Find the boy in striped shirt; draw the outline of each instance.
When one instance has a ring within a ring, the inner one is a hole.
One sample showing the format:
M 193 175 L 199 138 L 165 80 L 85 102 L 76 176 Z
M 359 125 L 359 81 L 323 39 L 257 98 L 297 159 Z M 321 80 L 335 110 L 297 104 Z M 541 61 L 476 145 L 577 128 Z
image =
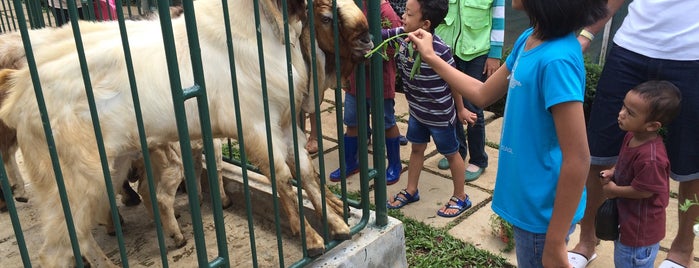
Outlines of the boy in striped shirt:
M 456 108 L 460 113 L 464 108 L 460 95 L 453 94 L 447 83 L 435 72 L 428 65 L 420 63 L 418 53 L 412 49 L 412 45 L 405 42 L 404 38 L 395 38 L 399 46 L 397 56 L 397 68 L 403 82 L 403 89 L 409 104 L 410 117 L 408 125 L 407 138 L 411 143 L 412 147 L 408 169 L 408 183 L 406 188 L 401 191 L 388 201 L 387 207 L 393 209 L 400 208 L 408 204 L 419 200 L 418 184 L 419 178 L 424 162 L 424 153 L 431 136 L 434 140 L 437 150 L 448 159 L 453 180 L 453 194 L 447 203 L 437 211 L 438 215 L 444 217 L 456 217 L 472 205 L 468 196 L 464 191 L 464 182 L 463 178 L 465 170 L 464 162 L 458 153 L 459 143 L 456 136 L 455 127 L 458 120 L 466 120 L 457 118 Z M 402 17 L 403 27 L 382 30 L 382 37 L 386 39 L 407 32 L 411 32 L 420 28 L 432 32 L 444 19 L 448 10 L 448 0 L 408 0 L 406 4 L 406 10 Z M 434 37 L 433 47 L 436 54 L 453 66 L 454 62 L 450 49 L 439 37 Z M 414 64 L 418 64 L 416 72 L 412 71 Z

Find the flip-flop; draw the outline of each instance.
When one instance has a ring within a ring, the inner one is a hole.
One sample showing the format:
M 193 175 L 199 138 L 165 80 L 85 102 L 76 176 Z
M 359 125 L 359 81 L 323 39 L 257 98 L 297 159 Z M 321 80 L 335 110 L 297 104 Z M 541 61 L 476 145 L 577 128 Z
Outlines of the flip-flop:
M 455 196 L 452 196 L 448 202 L 445 204 L 445 208 L 444 210 L 449 209 L 458 209 L 457 213 L 452 214 L 448 214 L 443 211 L 443 210 L 439 210 L 437 211 L 437 215 L 449 218 L 458 216 L 464 212 L 466 210 L 471 207 L 471 203 L 467 194 L 465 198 L 466 199 L 462 200 L 461 200 Z M 455 203 L 453 204 L 449 204 L 449 201 L 453 201 Z
M 685 268 L 685 266 L 683 266 L 671 260 L 667 259 L 666 259 L 662 261 L 658 267 L 659 268 Z
M 572 267 L 575 268 L 584 268 L 591 262 L 597 258 L 597 254 L 595 252 L 589 259 L 582 254 L 577 252 L 569 251 L 568 250 L 567 257 L 568 255 L 568 260 Z
M 419 193 L 417 189 L 414 195 L 409 194 L 406 190 L 407 189 L 404 189 L 394 196 L 394 200 L 396 200 L 400 202 L 399 204 L 395 206 L 391 205 L 390 201 L 387 201 L 387 208 L 390 209 L 397 209 L 401 208 L 406 205 L 420 200 Z

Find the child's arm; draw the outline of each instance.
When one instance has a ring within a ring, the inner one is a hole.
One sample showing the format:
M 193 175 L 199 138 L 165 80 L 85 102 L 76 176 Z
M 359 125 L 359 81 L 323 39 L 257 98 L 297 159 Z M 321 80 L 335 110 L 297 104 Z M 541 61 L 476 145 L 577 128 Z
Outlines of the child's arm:
M 631 186 L 618 186 L 615 182 L 611 181 L 603 186 L 604 195 L 610 198 L 614 198 L 618 197 L 632 199 L 642 199 L 652 197 L 653 193 L 651 192 L 639 190 L 636 189 Z
M 390 38 L 394 36 L 400 35 L 400 34 L 404 33 L 404 30 L 402 26 L 399 26 L 399 27 L 384 29 L 381 30 L 382 40 L 385 40 Z
M 421 29 L 408 34 L 408 37 L 414 47 L 421 55 L 422 61 L 430 65 L 434 71 L 440 75 L 450 86 L 452 90 L 458 92 L 472 103 L 479 107 L 486 107 L 500 99 L 507 93 L 508 85 L 508 78 L 510 71 L 503 65 L 484 83 L 463 73 L 446 62 L 435 53 L 432 46 L 433 38 L 430 33 Z
M 562 162 L 556 191 L 552 215 L 547 232 L 542 261 L 545 267 L 569 267 L 565 239 L 572 225 L 572 221 L 578 205 L 580 201 L 585 184 L 590 163 L 589 151 L 587 143 L 583 110 L 581 102 L 564 102 L 550 107 L 562 154 Z
M 457 116 L 457 120 L 461 121 L 462 124 L 467 124 L 463 121 L 465 121 L 469 115 L 463 103 L 463 99 L 462 99 L 461 95 L 454 91 L 452 91 L 452 95 L 455 105 L 455 109 Z

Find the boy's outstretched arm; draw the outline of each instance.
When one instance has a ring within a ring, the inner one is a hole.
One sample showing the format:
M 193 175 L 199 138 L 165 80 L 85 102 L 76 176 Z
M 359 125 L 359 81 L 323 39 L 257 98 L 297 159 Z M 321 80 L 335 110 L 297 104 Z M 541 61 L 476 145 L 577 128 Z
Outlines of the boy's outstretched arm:
M 413 48 L 419 52 L 423 62 L 429 64 L 450 86 L 455 91 L 475 105 L 482 108 L 488 106 L 503 97 L 507 91 L 509 70 L 503 65 L 484 83 L 471 77 L 455 68 L 436 55 L 432 46 L 433 38 L 431 33 L 421 29 L 408 34 L 408 39 L 412 42 Z
M 569 267 L 565 239 L 572 224 L 573 218 L 581 198 L 585 184 L 590 163 L 590 156 L 587 141 L 582 102 L 565 102 L 551 106 L 551 112 L 553 116 L 556 132 L 562 153 L 562 163 L 555 196 L 553 211 L 547 232 L 542 261 L 545 267 Z

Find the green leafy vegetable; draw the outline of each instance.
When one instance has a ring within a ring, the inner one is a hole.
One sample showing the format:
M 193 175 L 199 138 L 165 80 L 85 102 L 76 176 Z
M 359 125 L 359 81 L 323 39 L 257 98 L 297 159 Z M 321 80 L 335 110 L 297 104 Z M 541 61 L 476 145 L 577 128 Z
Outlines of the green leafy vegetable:
M 388 49 L 389 43 L 395 39 L 404 37 L 408 35 L 408 33 L 403 33 L 396 35 L 386 39 L 373 49 L 365 54 L 365 58 L 367 58 L 378 52 L 384 60 L 388 60 L 388 56 L 386 50 Z M 419 74 L 419 71 L 421 63 L 421 58 L 419 53 L 414 53 L 412 48 L 409 44 L 408 48 L 411 56 L 415 55 L 415 61 L 411 69 L 410 79 L 412 80 L 414 78 L 415 74 Z
M 420 53 L 416 53 L 413 50 L 412 46 L 409 46 L 409 50 L 410 54 L 411 57 L 415 58 L 415 62 L 413 62 L 413 67 L 414 68 L 410 69 L 410 81 L 411 79 L 412 81 L 415 76 L 415 74 L 419 74 L 420 72 L 420 66 L 422 63 L 422 58 L 420 58 Z

